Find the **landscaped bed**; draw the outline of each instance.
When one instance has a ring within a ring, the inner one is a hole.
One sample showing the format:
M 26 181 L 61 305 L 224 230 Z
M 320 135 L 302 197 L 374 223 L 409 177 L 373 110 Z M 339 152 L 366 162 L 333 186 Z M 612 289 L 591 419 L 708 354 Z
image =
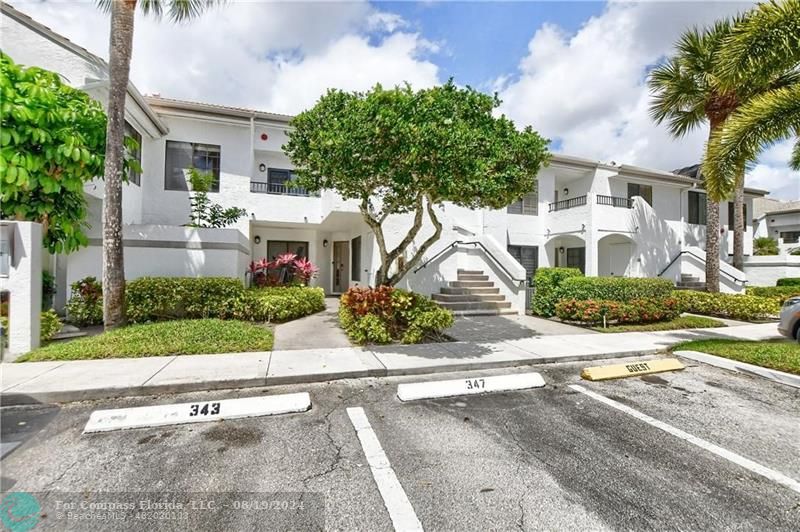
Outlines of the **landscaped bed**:
M 93 336 L 65 342 L 56 342 L 28 353 L 19 358 L 18 362 L 140 357 L 174 355 L 226 353 L 271 350 L 273 343 L 273 333 L 266 327 L 236 320 L 198 319 L 194 320 L 178 320 L 132 325 Z
M 794 374 L 800 375 L 800 344 L 790 340 L 756 341 L 724 340 L 711 339 L 685 342 L 676 345 L 671 348 L 672 351 L 696 351 Z
M 710 318 L 699 316 L 680 316 L 671 320 L 660 322 L 640 324 L 620 325 L 613 325 L 605 328 L 601 327 L 593 327 L 593 330 L 606 333 L 637 332 L 662 331 L 683 329 L 702 328 L 725 327 L 726 325 L 721 321 Z

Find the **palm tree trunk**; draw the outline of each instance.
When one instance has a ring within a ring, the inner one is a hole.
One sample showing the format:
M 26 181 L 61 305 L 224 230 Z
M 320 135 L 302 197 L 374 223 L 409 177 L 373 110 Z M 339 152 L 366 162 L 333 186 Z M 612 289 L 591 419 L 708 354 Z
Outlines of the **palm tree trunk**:
M 734 233 L 733 256 L 733 266 L 743 272 L 744 240 L 745 223 L 744 216 L 744 168 L 737 173 L 734 195 L 734 217 L 733 221 Z
M 125 285 L 122 234 L 122 208 L 123 148 L 125 113 L 125 104 L 129 75 L 132 46 L 136 0 L 112 1 L 111 16 L 109 60 L 109 71 L 110 83 L 107 113 L 108 117 L 105 162 L 105 195 L 103 205 L 103 310 L 105 330 L 108 330 L 126 324 L 125 299 Z
M 719 292 L 719 252 L 720 246 L 719 203 L 707 197 L 706 251 L 706 290 L 709 292 Z

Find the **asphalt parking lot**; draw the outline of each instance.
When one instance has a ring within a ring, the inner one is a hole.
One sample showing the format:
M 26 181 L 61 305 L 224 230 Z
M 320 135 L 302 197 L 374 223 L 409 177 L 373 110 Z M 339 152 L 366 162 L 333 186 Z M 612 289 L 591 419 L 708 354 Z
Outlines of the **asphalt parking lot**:
M 2 408 L 2 490 L 34 494 L 44 513 L 34 530 L 257 529 L 393 530 L 404 526 L 391 518 L 347 409 L 361 407 L 389 463 L 377 475 L 392 471 L 413 514 L 425 530 L 797 530 L 800 519 L 800 492 L 768 476 L 773 473 L 800 485 L 800 390 L 692 362 L 684 371 L 602 382 L 583 382 L 578 375 L 585 364 L 574 363 L 477 372 L 477 376 L 539 371 L 547 383 L 546 388 L 402 403 L 395 396 L 398 383 L 459 377 L 466 374 L 340 381 L 324 384 L 136 398 L 49 406 Z M 312 409 L 305 413 L 84 435 L 82 431 L 93 410 L 294 392 L 307 390 L 312 396 Z M 692 437 L 689 441 L 571 387 L 576 385 Z M 107 502 L 150 501 L 138 518 L 129 512 L 108 510 Z M 700 440 L 722 448 L 723 457 L 698 444 Z M 768 472 L 766 476 L 740 464 L 742 459 Z M 94 510 L 81 510 L 81 503 L 95 503 Z

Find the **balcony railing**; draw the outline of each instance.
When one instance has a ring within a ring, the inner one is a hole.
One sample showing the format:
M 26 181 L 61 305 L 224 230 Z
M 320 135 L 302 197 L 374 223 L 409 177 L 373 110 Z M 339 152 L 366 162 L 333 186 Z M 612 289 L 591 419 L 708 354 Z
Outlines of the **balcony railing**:
M 611 196 L 603 195 L 597 195 L 597 205 L 606 205 L 614 207 L 627 208 L 633 208 L 633 200 L 628 198 L 622 197 Z
M 549 203 L 549 212 L 553 212 L 577 207 L 586 205 L 587 199 L 587 195 L 572 198 L 551 203 Z
M 250 191 L 254 193 L 262 193 L 279 195 L 300 196 L 308 197 L 309 196 L 315 196 L 318 194 L 313 194 L 303 188 L 297 187 L 290 187 L 280 183 L 254 182 L 250 182 Z

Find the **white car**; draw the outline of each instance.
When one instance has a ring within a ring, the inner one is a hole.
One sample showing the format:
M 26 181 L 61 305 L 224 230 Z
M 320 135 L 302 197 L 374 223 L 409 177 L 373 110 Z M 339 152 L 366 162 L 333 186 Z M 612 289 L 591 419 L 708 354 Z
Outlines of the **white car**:
M 785 301 L 780 314 L 780 320 L 778 326 L 778 331 L 783 335 L 796 340 L 800 343 L 800 296 L 793 296 Z

